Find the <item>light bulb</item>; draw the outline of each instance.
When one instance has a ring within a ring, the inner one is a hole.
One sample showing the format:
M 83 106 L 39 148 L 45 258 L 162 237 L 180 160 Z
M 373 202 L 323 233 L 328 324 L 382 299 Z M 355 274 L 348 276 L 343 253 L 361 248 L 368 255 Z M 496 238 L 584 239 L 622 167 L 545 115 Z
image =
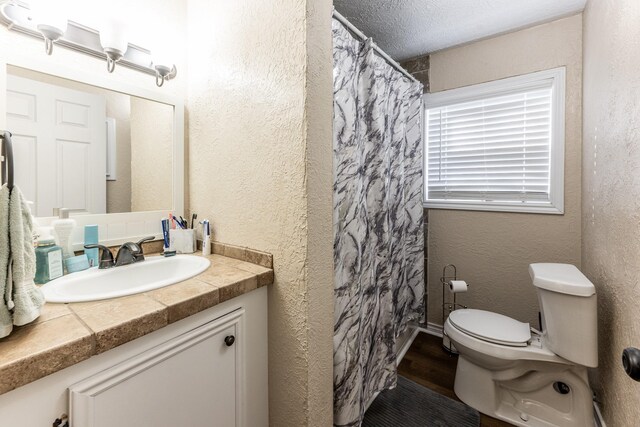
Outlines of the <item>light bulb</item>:
M 100 42 L 104 52 L 107 56 L 107 66 L 109 72 L 113 72 L 116 62 L 124 56 L 128 47 L 128 43 L 126 27 L 123 22 L 114 18 L 106 19 L 99 32 L 100 36 Z
M 154 66 L 165 66 L 171 68 L 174 62 L 171 55 L 165 50 L 160 49 L 158 50 L 154 50 L 152 53 L 153 62 Z

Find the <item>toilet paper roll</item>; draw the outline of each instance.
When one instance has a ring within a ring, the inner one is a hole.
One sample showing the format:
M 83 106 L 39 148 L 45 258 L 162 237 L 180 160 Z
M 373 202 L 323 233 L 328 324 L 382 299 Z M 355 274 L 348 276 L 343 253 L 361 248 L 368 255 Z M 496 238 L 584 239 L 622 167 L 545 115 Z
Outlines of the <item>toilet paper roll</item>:
M 468 286 L 466 282 L 462 280 L 450 280 L 449 285 L 451 292 L 456 293 L 465 292 L 468 290 Z

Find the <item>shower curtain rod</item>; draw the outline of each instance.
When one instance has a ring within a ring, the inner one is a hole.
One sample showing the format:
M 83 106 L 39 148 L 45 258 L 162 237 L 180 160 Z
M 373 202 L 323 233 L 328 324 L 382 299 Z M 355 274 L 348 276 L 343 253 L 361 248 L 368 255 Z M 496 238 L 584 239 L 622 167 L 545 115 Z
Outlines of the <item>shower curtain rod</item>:
M 392 66 L 414 82 L 421 83 L 413 76 L 395 61 L 374 42 L 371 43 L 375 51 Z M 333 17 L 346 26 L 348 30 L 352 32 L 356 36 L 364 41 L 369 38 L 342 15 L 333 8 Z

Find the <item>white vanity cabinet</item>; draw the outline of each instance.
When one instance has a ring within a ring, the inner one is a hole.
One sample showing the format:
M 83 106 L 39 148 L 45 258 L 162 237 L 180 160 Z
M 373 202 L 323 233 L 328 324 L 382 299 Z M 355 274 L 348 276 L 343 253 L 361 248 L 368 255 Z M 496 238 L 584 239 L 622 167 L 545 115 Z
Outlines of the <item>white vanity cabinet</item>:
M 193 426 L 240 426 L 242 416 L 238 403 L 243 394 L 242 371 L 244 309 L 239 309 L 177 337 L 78 383 L 70 386 L 70 425 L 88 427 Z
M 27 427 L 51 426 L 53 421 L 63 413 L 70 414 L 70 427 L 255 427 L 268 426 L 267 335 L 267 289 L 263 287 L 232 299 L 101 354 L 0 396 L 0 424 Z

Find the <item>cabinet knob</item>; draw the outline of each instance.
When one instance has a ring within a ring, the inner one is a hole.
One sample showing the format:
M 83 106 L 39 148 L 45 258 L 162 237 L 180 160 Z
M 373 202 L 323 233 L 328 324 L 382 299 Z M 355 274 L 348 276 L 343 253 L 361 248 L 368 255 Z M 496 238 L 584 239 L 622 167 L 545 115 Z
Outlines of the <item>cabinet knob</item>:
M 234 335 L 230 335 L 225 337 L 224 341 L 227 346 L 232 346 L 235 342 L 235 337 Z
M 636 381 L 640 381 L 640 349 L 631 347 L 624 349 L 622 356 L 623 367 L 625 371 L 630 377 Z

